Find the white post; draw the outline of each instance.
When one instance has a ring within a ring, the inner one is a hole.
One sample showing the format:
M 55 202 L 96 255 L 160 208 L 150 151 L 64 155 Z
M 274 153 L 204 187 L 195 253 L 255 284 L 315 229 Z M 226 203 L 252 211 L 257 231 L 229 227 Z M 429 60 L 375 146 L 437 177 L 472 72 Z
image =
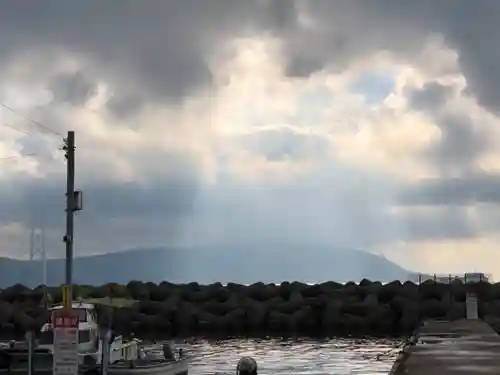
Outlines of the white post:
M 33 373 L 33 350 L 34 352 L 33 343 L 33 339 L 34 339 L 33 335 L 33 331 L 29 330 L 26 334 L 26 339 L 28 347 L 28 375 L 32 375 Z
M 477 320 L 478 318 L 478 304 L 477 297 L 475 294 L 471 293 L 467 293 L 466 302 L 466 319 L 469 320 Z

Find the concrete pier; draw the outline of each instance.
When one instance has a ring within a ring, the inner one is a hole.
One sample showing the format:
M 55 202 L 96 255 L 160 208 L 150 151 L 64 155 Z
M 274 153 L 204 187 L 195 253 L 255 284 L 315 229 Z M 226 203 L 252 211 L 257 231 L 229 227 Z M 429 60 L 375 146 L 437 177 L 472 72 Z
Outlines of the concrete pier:
M 427 321 L 418 331 L 415 344 L 409 347 L 392 372 L 395 375 L 449 375 L 454 374 L 459 375 L 500 374 L 500 336 L 485 322 L 481 320 L 460 320 L 451 322 L 447 321 Z

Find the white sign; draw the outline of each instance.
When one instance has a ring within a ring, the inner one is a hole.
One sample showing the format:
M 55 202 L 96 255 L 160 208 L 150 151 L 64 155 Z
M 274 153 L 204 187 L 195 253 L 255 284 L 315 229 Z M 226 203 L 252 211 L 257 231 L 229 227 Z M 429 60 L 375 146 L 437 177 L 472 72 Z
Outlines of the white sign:
M 78 375 L 78 317 L 70 311 L 65 311 L 61 310 L 55 312 L 53 317 L 54 337 L 53 373 L 55 375 Z

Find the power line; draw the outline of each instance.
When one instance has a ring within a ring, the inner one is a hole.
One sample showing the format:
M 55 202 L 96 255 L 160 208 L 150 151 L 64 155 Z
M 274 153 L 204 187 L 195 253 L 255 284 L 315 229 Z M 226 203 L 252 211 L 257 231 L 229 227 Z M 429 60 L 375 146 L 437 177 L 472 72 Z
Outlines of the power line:
M 35 137 L 37 136 L 21 129 L 17 127 L 7 123 L 0 123 L 0 125 L 10 128 L 17 131 L 18 132 L 28 136 Z M 27 154 L 21 155 L 8 157 L 4 157 L 0 158 L 0 161 L 10 160 L 21 159 L 25 157 L 39 155 L 36 153 L 29 153 Z
M 59 136 L 64 139 L 64 137 L 61 133 L 38 121 L 34 120 L 27 116 L 21 113 L 17 110 L 5 104 L 0 102 L 0 107 L 4 108 L 19 116 L 25 120 L 50 133 Z M 1 125 L 5 126 L 25 135 L 34 137 L 38 138 L 37 135 L 33 134 L 13 125 L 6 123 L 2 123 Z M 8 157 L 0 158 L 0 161 L 9 160 L 20 159 L 24 157 L 37 155 L 37 153 L 30 153 L 24 155 Z
M 56 135 L 65 138 L 62 134 L 55 130 L 45 125 L 38 121 L 32 119 L 13 108 L 3 103 L 0 103 L 0 107 L 2 107 L 16 114 L 27 121 L 28 121 L 33 124 L 46 131 Z
M 0 126 L 4 126 L 12 129 L 22 134 L 33 137 L 41 139 L 35 134 L 30 133 L 25 131 L 22 129 L 7 123 L 0 123 Z M 33 153 L 29 153 L 21 155 L 8 157 L 4 157 L 0 158 L 0 161 L 10 160 L 21 159 L 25 157 L 34 156 L 38 155 L 39 154 L 35 152 Z
M 19 128 L 14 126 L 7 123 L 2 123 L 2 125 L 17 131 L 20 133 L 30 136 L 34 136 L 34 135 L 23 130 Z

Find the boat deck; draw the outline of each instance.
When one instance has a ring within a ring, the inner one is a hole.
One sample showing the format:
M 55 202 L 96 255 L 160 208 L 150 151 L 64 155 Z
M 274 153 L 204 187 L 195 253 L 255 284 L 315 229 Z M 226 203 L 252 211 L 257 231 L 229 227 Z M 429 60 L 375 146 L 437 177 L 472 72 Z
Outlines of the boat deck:
M 500 374 L 500 336 L 485 322 L 481 320 L 461 320 L 453 322 L 445 321 L 426 321 L 418 333 L 416 344 L 408 350 L 407 356 L 393 372 L 394 375 L 452 375 Z
M 186 375 L 188 371 L 189 356 L 186 356 L 181 359 L 168 361 L 162 358 L 148 357 L 147 358 L 134 360 L 132 367 L 130 361 L 122 361 L 108 365 L 108 375 Z M 4 348 L 0 350 L 0 375 L 5 374 L 28 375 L 28 351 L 21 349 L 14 349 Z M 53 355 L 44 350 L 33 352 L 33 375 L 53 375 Z M 93 368 L 81 366 L 79 370 L 79 374 L 86 375 L 99 373 Z

